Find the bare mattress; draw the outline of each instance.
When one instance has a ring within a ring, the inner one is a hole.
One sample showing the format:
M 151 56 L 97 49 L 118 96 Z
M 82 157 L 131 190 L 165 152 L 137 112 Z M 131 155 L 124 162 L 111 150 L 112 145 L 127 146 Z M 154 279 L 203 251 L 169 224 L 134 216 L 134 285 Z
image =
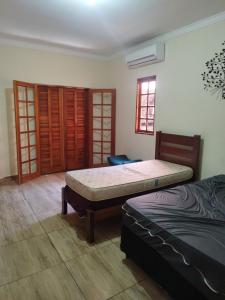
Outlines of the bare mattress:
M 192 178 L 193 174 L 192 168 L 160 160 L 148 160 L 140 162 L 115 166 L 78 170 L 67 172 L 65 177 L 66 183 L 70 188 L 83 197 L 91 201 L 100 201 L 133 194 L 167 186 L 188 180 Z

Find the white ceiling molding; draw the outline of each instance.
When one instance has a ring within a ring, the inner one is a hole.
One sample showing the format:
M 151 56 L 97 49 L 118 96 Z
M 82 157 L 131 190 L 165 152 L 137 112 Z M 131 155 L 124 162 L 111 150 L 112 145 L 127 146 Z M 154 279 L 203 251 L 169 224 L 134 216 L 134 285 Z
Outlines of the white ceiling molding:
M 9 45 L 18 47 L 23 48 L 27 48 L 37 50 L 42 50 L 50 52 L 54 52 L 63 54 L 76 56 L 81 58 L 92 59 L 103 61 L 106 61 L 110 59 L 106 56 L 94 54 L 89 53 L 76 50 L 65 46 L 61 46 L 52 44 L 47 45 L 40 41 L 40 42 L 29 41 L 29 40 L 17 37 L 11 36 L 12 35 L 2 34 L 0 31 L 0 45 Z
M 166 42 L 166 41 L 177 37 L 182 35 L 199 29 L 205 27 L 215 24 L 219 22 L 225 21 L 225 12 L 222 12 L 207 18 L 198 21 L 178 29 L 156 37 L 139 44 L 136 46 L 128 48 L 122 51 L 116 53 L 109 58 L 111 60 L 117 57 L 129 54 L 130 53 L 143 47 L 149 46 L 155 43 L 160 42 Z
M 22 38 L 8 34 L 4 33 L 0 33 L 0 45 L 10 45 L 18 47 L 34 49 L 40 50 L 44 50 L 50 52 L 54 52 L 63 54 L 72 55 L 83 58 L 99 60 L 104 61 L 108 61 L 120 56 L 128 54 L 135 50 L 137 50 L 143 47 L 151 45 L 157 42 L 164 42 L 182 35 L 199 29 L 208 26 L 225 20 L 225 11 L 220 13 L 219 13 L 210 17 L 202 19 L 189 25 L 180 28 L 170 32 L 163 34 L 132 47 L 127 48 L 122 51 L 117 52 L 111 56 L 107 55 L 101 55 L 88 53 L 84 51 L 84 52 L 71 48 L 73 47 L 68 47 L 45 42 L 41 41 L 30 40 L 25 38 Z

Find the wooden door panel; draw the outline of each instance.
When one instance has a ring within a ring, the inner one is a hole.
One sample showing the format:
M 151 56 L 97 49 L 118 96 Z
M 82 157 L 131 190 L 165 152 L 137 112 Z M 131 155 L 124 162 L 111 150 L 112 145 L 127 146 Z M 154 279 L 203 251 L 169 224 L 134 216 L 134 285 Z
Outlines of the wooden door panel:
M 41 174 L 45 174 L 49 172 L 51 168 L 50 155 L 50 126 L 48 100 L 48 87 L 46 86 L 38 86 L 38 95 L 39 117 L 39 123 L 40 145 L 40 166 Z
M 86 141 L 87 135 L 87 118 L 85 119 L 86 114 L 87 116 L 87 93 L 85 89 L 64 88 L 63 93 L 63 98 L 64 106 L 63 104 L 64 112 L 64 132 L 65 154 L 65 159 L 66 169 L 68 170 L 84 168 L 87 166 L 87 145 Z
M 76 145 L 76 137 L 75 133 L 76 121 L 75 119 L 76 115 L 75 90 L 72 88 L 64 88 L 63 91 L 63 99 L 64 121 L 64 137 L 65 165 L 67 170 L 75 169 L 76 167 L 76 151 L 75 153 Z
M 51 164 L 52 172 L 56 172 L 63 171 L 64 169 L 64 161 L 63 132 L 62 123 L 63 119 L 62 104 L 62 95 L 61 88 L 56 87 L 52 87 L 50 88 L 49 89 L 49 105 L 51 108 L 50 114 L 51 124 Z
M 77 140 L 77 168 L 83 168 L 87 166 L 87 151 L 88 147 L 87 142 L 88 120 L 87 113 L 87 106 L 88 102 L 87 95 L 87 91 L 83 89 L 79 89 L 78 91 L 77 89 L 77 98 L 76 96 L 77 102 L 77 126 L 76 130 Z
M 21 183 L 36 177 L 40 175 L 39 162 L 39 145 L 38 114 L 36 85 L 17 81 L 14 81 L 14 92 L 15 108 L 16 126 L 17 148 L 18 177 L 18 182 Z
M 40 164 L 41 174 L 53 173 L 54 172 L 64 171 L 64 158 L 63 135 L 63 127 L 62 96 L 62 89 L 58 87 L 38 86 L 39 113 L 40 135 Z
M 97 89 L 95 90 L 90 90 L 89 95 L 89 139 L 88 137 L 89 145 L 89 167 L 97 167 L 107 165 L 107 157 L 115 154 L 115 89 Z

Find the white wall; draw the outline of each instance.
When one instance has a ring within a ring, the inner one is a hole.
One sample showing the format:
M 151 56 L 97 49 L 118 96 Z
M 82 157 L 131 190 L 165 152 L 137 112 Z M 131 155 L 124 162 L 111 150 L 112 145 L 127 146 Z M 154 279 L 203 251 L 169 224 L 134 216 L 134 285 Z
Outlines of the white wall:
M 200 134 L 204 142 L 202 161 L 202 178 L 221 173 L 225 173 L 225 101 L 218 100 L 216 96 L 204 91 L 201 74 L 205 69 L 205 62 L 213 57 L 215 53 L 221 49 L 221 44 L 225 39 L 225 22 L 221 22 L 183 35 L 170 40 L 166 42 L 166 57 L 164 62 L 136 69 L 129 70 L 124 62 L 124 58 L 118 58 L 111 62 L 110 66 L 111 70 L 111 85 L 117 89 L 117 130 L 116 149 L 117 153 L 126 153 L 132 158 L 150 159 L 154 157 L 155 137 L 147 135 L 135 134 L 135 118 L 136 90 L 137 78 L 153 75 L 157 75 L 156 118 L 156 130 L 161 130 L 166 132 L 191 135 L 196 134 Z
M 132 158 L 150 159 L 154 157 L 155 137 L 147 135 L 135 134 L 135 114 L 137 78 L 153 75 L 157 75 L 156 122 L 156 130 L 180 134 L 200 134 L 204 141 L 202 164 L 202 178 L 225 172 L 225 101 L 221 101 L 203 90 L 203 83 L 200 75 L 205 69 L 205 62 L 213 57 L 214 53 L 221 49 L 221 44 L 225 39 L 225 22 L 221 22 L 172 39 L 166 42 L 166 58 L 164 62 L 129 71 L 122 57 L 115 59 L 109 63 L 79 58 L 72 56 L 35 50 L 19 48 L 10 46 L 0 46 L 0 178 L 15 174 L 15 136 L 13 106 L 12 83 L 13 79 L 30 82 L 90 87 L 113 87 L 117 88 L 116 153 L 126 153 Z
M 55 84 L 73 86 L 100 88 L 109 87 L 109 80 L 108 76 L 107 63 L 100 61 L 80 58 L 70 55 L 66 55 L 17 47 L 0 45 L 0 50 L 0 179 L 7 176 L 14 175 L 16 171 L 15 134 L 13 103 L 13 79 L 17 80 L 38 83 Z

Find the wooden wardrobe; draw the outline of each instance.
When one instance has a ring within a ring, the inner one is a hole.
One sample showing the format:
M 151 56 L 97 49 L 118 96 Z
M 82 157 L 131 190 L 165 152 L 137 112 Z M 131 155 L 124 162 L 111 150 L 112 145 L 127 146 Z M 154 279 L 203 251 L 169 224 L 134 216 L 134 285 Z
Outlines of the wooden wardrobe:
M 43 85 L 14 81 L 15 107 L 17 142 L 18 180 L 19 184 L 40 175 L 69 170 L 80 169 L 89 167 L 102 166 L 106 164 L 106 157 L 114 154 L 115 150 L 115 90 L 95 90 L 83 88 Z

